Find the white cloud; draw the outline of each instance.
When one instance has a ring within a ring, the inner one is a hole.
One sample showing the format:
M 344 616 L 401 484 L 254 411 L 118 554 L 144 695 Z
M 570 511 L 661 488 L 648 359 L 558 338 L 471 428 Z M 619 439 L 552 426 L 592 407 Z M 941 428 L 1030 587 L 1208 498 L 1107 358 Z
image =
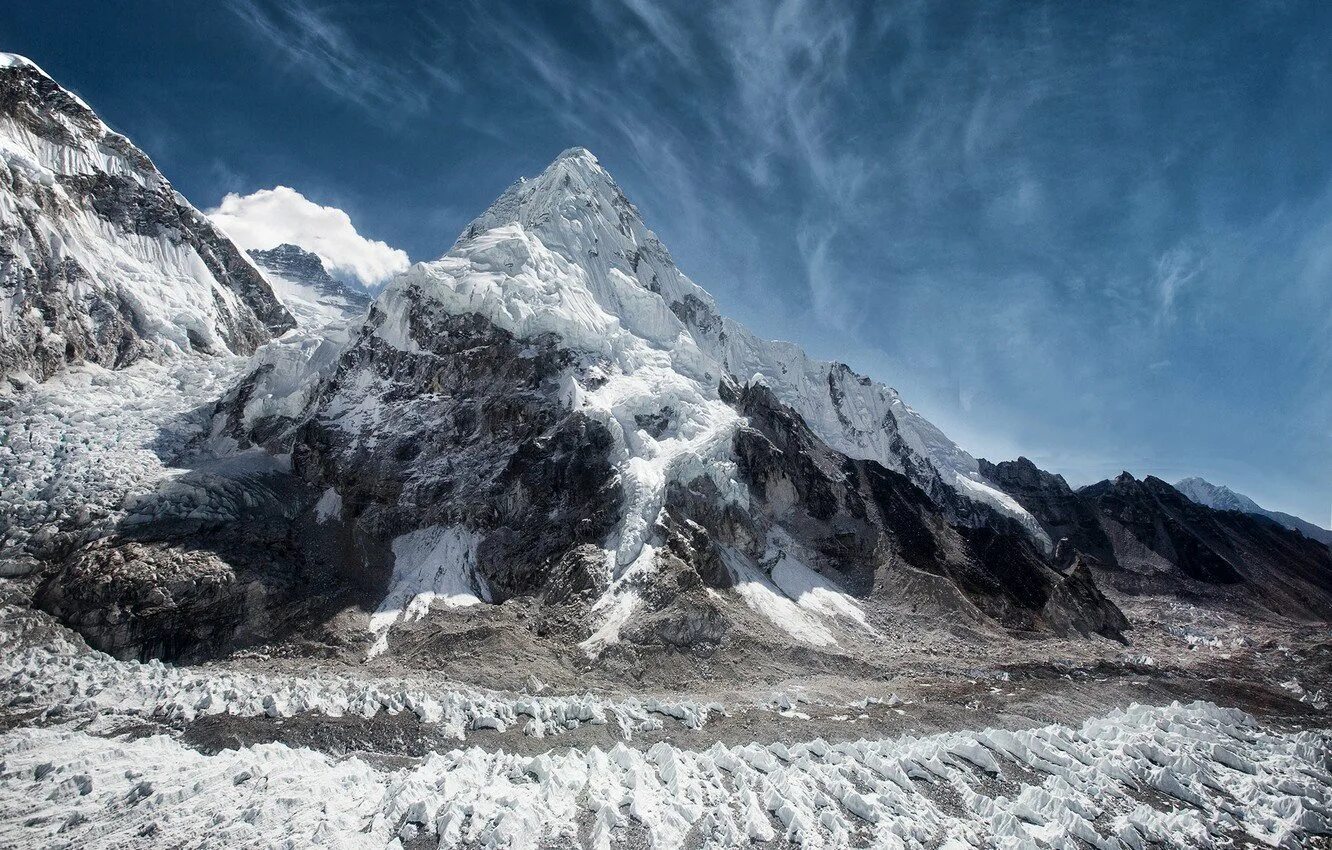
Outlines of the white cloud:
M 359 281 L 363 286 L 374 287 L 409 265 L 408 254 L 381 241 L 367 239 L 357 232 L 348 215 L 340 209 L 316 204 L 292 188 L 279 186 L 242 196 L 234 193 L 227 194 L 217 208 L 207 211 L 210 219 L 243 249 L 269 249 L 283 243 L 291 243 L 318 255 L 333 276 L 348 280 Z

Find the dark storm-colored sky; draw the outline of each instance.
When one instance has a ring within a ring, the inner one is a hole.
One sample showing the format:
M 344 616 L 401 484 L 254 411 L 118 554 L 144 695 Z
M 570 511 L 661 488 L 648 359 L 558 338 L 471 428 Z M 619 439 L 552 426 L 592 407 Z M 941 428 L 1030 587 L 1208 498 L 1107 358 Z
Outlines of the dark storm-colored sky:
M 564 147 L 586 145 L 616 177 L 685 269 L 733 315 L 766 336 L 788 338 L 885 381 L 974 454 L 1000 459 L 1021 453 L 1081 484 L 1117 473 L 1202 476 L 1326 525 L 1332 497 L 1332 5 L 1327 3 L 682 3 L 612 0 L 572 3 L 61 2 L 9 3 L 0 20 L 0 49 L 27 54 L 147 151 L 176 186 L 200 208 L 281 184 L 349 215 L 359 233 L 428 260 L 447 250 L 458 232 L 517 176 L 537 173 Z

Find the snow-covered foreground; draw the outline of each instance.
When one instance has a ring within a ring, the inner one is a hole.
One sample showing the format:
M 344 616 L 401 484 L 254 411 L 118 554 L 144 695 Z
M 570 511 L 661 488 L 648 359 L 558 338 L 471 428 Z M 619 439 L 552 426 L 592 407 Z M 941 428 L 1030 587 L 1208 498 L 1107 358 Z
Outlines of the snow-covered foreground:
M 524 757 L 472 748 L 436 753 L 402 769 L 381 769 L 357 757 L 337 758 L 280 744 L 264 744 L 205 756 L 166 736 L 117 741 L 67 729 L 22 728 L 0 738 L 0 842 L 10 846 L 295 846 L 382 847 L 403 839 L 425 838 L 444 847 L 610 846 L 644 836 L 653 848 L 692 846 L 732 847 L 783 836 L 806 847 L 1213 847 L 1241 834 L 1273 846 L 1296 847 L 1310 834 L 1327 834 L 1332 742 L 1322 733 L 1281 734 L 1264 729 L 1243 712 L 1197 703 L 1157 708 L 1135 706 L 1076 728 L 1058 726 L 1015 732 L 996 730 L 834 744 L 715 746 L 697 753 L 661 743 L 644 752 L 622 745 Z
M 436 724 L 442 734 L 462 740 L 469 731 L 518 729 L 530 737 L 543 737 L 585 725 L 614 725 L 627 740 L 636 732 L 663 728 L 663 718 L 672 718 L 689 728 L 701 729 L 712 712 L 723 710 L 718 703 L 626 698 L 613 700 L 588 694 L 566 696 L 508 695 L 457 685 L 416 680 L 369 679 L 345 675 L 316 673 L 306 676 L 244 672 L 218 667 L 176 667 L 155 661 L 145 663 L 120 661 L 98 652 L 79 653 L 61 641 L 17 648 L 24 619 L 10 616 L 0 631 L 0 709 L 40 711 L 43 719 L 76 720 L 93 728 L 112 726 L 127 715 L 166 721 L 188 721 L 211 715 L 286 717 L 308 713 L 332 717 L 372 717 L 380 713 L 413 712 L 423 723 Z
M 71 643 L 41 615 L 7 605 L 0 613 L 0 711 L 11 729 L 0 737 L 0 846 L 381 847 L 412 839 L 444 847 L 729 847 L 783 839 L 809 847 L 1078 847 L 1119 848 L 1224 846 L 1241 835 L 1270 846 L 1301 847 L 1309 836 L 1332 834 L 1332 733 L 1271 730 L 1241 711 L 1200 704 L 1129 708 L 1082 724 L 1013 731 L 999 729 L 841 742 L 713 744 L 706 722 L 726 710 L 717 703 L 593 695 L 506 694 L 420 678 L 372 679 L 345 673 L 280 674 L 222 666 L 187 667 L 120 661 Z M 279 718 L 340 716 L 342 724 L 407 711 L 459 745 L 416 759 L 331 755 L 282 743 L 263 743 L 206 755 L 175 735 L 209 714 Z M 561 747 L 559 733 L 586 725 L 612 729 L 623 742 L 604 749 Z M 516 741 L 505 730 L 548 739 L 554 749 L 535 757 L 503 751 Z M 674 726 L 673 743 L 638 744 L 640 733 Z

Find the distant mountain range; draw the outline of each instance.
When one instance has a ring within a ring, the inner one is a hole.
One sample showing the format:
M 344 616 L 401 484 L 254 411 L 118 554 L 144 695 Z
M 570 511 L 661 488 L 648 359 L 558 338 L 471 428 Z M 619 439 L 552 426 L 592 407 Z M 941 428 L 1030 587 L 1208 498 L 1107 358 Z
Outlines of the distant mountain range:
M 1197 503 L 1219 510 L 1237 511 L 1267 517 L 1288 528 L 1299 531 L 1306 536 L 1332 546 L 1332 531 L 1287 513 L 1265 509 L 1248 497 L 1222 485 L 1215 485 L 1198 476 L 1183 479 L 1175 484 L 1175 488 Z

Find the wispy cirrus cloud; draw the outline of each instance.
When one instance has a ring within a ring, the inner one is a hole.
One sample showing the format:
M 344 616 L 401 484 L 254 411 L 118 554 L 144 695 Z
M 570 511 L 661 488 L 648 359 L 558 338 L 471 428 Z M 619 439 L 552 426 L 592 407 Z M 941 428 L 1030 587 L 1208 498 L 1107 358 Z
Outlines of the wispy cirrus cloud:
M 351 21 L 375 11 L 341 7 L 339 16 L 331 7 L 298 0 L 225 0 L 228 7 L 263 41 L 287 59 L 291 66 L 312 77 L 333 94 L 364 108 L 381 110 L 386 107 L 418 115 L 430 105 L 435 88 L 456 92 L 460 85 L 437 55 L 423 62 L 414 48 L 390 62 L 363 42 Z M 431 34 L 427 29 L 425 36 L 437 51 L 445 42 L 445 34 L 437 28 Z
M 1158 297 L 1158 306 L 1156 317 L 1157 323 L 1168 323 L 1174 320 L 1176 313 L 1176 304 L 1179 294 L 1198 278 L 1202 269 L 1201 261 L 1194 252 L 1186 246 L 1180 245 L 1172 248 L 1163 253 L 1157 263 L 1154 279 Z

